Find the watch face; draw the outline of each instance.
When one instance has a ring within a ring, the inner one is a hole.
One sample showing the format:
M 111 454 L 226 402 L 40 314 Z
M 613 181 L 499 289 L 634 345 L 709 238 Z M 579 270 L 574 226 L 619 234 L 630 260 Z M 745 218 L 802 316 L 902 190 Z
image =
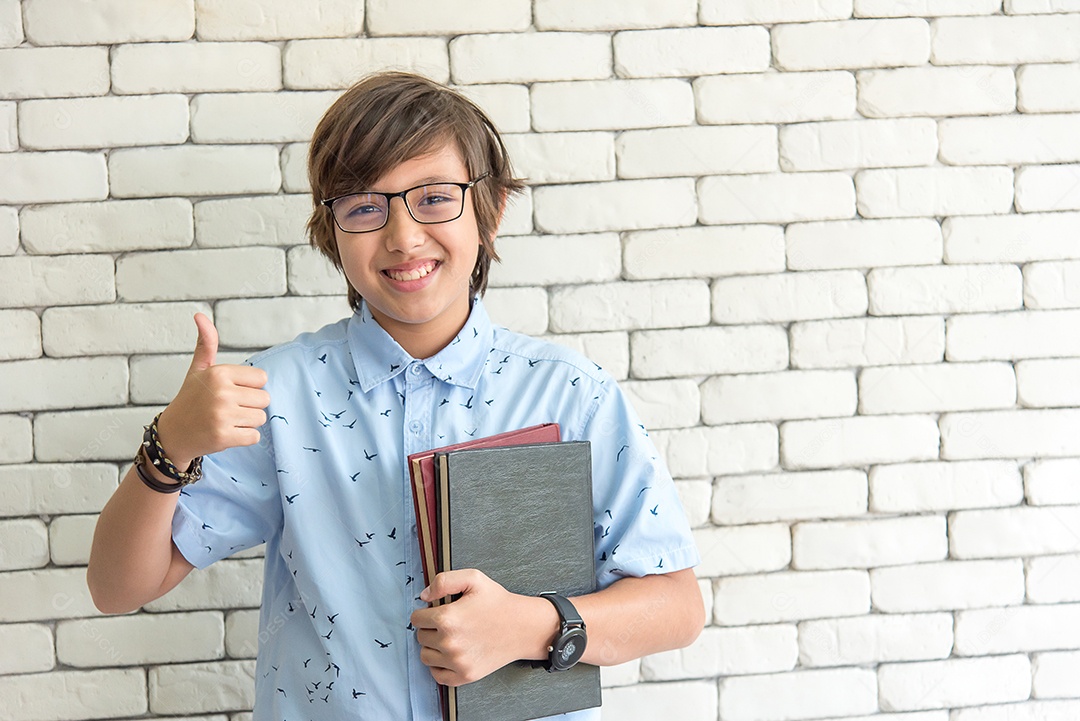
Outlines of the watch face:
M 587 638 L 584 630 L 576 628 L 567 631 L 556 640 L 550 655 L 551 665 L 557 670 L 565 670 L 570 668 L 579 661 L 585 650 Z

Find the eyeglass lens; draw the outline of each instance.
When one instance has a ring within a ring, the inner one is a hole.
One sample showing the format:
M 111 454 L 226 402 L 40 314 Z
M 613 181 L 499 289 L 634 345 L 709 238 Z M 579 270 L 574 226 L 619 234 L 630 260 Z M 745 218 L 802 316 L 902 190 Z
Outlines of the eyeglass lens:
M 451 184 L 433 184 L 411 189 L 404 197 L 408 210 L 415 221 L 422 223 L 440 223 L 456 219 L 463 211 L 464 191 L 460 186 Z M 362 232 L 376 230 L 384 226 L 387 221 L 389 210 L 388 200 L 384 195 L 373 193 L 362 193 L 341 198 L 333 203 L 333 212 L 338 225 L 347 232 Z

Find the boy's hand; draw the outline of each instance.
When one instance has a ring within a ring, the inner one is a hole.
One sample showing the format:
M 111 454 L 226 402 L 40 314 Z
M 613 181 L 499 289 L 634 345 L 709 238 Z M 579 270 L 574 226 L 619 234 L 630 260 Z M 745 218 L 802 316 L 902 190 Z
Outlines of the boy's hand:
M 439 573 L 421 594 L 421 599 L 427 601 L 451 595 L 462 594 L 458 599 L 450 603 L 415 611 L 411 617 L 421 649 L 420 659 L 430 667 L 434 679 L 440 684 L 455 686 L 473 682 L 518 659 L 546 659 L 546 646 L 556 635 L 558 616 L 552 604 L 544 599 L 513 594 L 478 570 L 468 569 Z
M 237 446 L 255 445 L 261 439 L 258 429 L 266 420 L 264 409 L 269 405 L 270 395 L 263 388 L 267 382 L 267 373 L 261 369 L 244 365 L 215 364 L 218 342 L 218 333 L 212 321 L 201 312 L 193 316 L 198 329 L 198 338 L 189 370 L 178 394 L 162 413 L 158 426 L 161 443 L 169 459 L 181 469 L 187 468 L 195 457 Z

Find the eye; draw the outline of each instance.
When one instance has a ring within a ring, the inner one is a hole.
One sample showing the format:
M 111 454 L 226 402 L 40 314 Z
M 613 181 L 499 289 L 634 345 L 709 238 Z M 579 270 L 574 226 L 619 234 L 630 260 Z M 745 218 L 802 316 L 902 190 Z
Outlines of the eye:
M 383 212 L 383 205 L 381 196 L 363 194 L 341 198 L 335 205 L 335 212 L 341 217 L 358 217 L 367 216 Z
M 419 202 L 419 206 L 435 206 L 443 203 L 454 202 L 456 199 L 449 194 L 436 191 L 425 193 Z

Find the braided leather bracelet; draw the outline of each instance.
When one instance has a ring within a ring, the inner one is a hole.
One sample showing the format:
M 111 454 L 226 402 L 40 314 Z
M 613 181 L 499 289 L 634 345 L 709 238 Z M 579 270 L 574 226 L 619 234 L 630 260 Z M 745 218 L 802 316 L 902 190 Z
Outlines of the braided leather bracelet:
M 159 437 L 157 425 L 161 414 L 159 413 L 148 426 L 144 426 L 144 432 L 141 453 L 145 453 L 146 458 L 165 476 L 178 482 L 181 486 L 190 484 L 199 480 L 202 475 L 202 456 L 196 457 L 186 471 L 180 471 L 166 456 Z
M 143 467 L 146 458 L 141 445 L 134 460 L 134 467 L 140 480 L 150 489 L 160 493 L 173 493 L 178 492 L 183 488 L 185 484 L 179 483 L 162 483 L 146 472 Z

